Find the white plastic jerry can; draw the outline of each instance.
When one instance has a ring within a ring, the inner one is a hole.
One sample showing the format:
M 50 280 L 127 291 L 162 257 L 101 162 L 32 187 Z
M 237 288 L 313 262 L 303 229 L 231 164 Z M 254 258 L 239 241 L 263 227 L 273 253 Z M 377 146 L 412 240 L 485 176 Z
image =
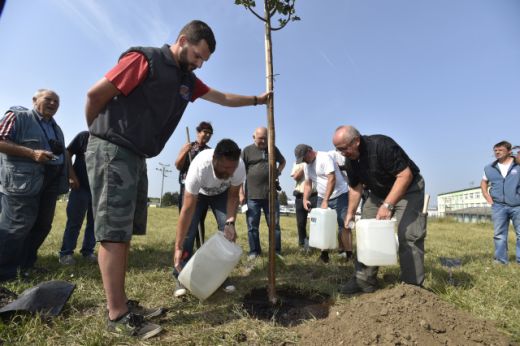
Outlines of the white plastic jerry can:
M 204 300 L 216 291 L 229 275 L 238 263 L 242 252 L 240 246 L 226 239 L 222 232 L 218 231 L 198 249 L 181 271 L 178 278 L 181 283 L 194 295 L 201 300 Z
M 309 214 L 310 221 L 310 225 L 309 246 L 323 250 L 330 249 L 335 249 L 338 247 L 337 230 L 338 228 L 336 211 L 332 209 L 313 208 Z
M 396 222 L 395 220 L 362 219 L 357 221 L 355 226 L 356 234 L 357 257 L 358 261 L 368 266 L 384 266 L 397 264 L 397 239 L 394 231 Z

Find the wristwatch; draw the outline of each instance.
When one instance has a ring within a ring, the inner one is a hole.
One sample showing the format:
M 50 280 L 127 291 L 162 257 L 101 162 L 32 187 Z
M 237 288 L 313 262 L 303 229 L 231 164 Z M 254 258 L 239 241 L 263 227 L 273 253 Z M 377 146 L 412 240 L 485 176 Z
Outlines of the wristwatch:
M 233 221 L 227 221 L 225 224 L 225 226 L 235 226 L 235 222 Z
M 383 202 L 382 206 L 389 210 L 390 212 L 394 212 L 395 208 L 395 206 L 389 203 L 385 202 Z

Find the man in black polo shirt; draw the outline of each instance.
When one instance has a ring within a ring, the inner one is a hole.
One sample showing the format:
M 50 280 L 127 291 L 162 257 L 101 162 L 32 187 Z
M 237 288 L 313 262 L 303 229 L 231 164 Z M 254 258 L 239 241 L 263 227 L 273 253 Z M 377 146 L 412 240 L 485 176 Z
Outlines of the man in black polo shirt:
M 351 126 L 339 126 L 336 131 L 333 138 L 333 144 L 340 153 L 347 158 L 346 165 L 350 185 L 349 202 L 345 225 L 354 220 L 355 214 L 361 199 L 363 188 L 370 190 L 370 194 L 364 206 L 361 218 L 389 219 L 395 216 L 398 224 L 399 256 L 401 271 L 401 279 L 406 283 L 421 286 L 424 280 L 424 241 L 426 234 L 426 216 L 422 212 L 424 197 L 424 180 L 420 174 L 419 169 L 398 144 L 391 138 L 383 135 L 361 136 L 358 130 Z M 348 283 L 340 287 L 340 292 L 346 294 L 361 292 L 369 293 L 377 289 L 377 275 L 378 267 L 369 267 L 360 262 L 356 261 L 356 274 Z

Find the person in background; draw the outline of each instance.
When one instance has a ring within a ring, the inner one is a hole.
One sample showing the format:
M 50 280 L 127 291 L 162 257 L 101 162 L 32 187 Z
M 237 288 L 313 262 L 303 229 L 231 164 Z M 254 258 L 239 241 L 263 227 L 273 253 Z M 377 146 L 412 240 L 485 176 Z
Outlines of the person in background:
M 344 221 L 348 205 L 348 187 L 331 152 L 315 151 L 311 146 L 304 144 L 300 144 L 295 148 L 295 152 L 296 163 L 305 162 L 304 171 L 305 179 L 304 188 L 303 205 L 306 210 L 310 212 L 311 204 L 310 199 L 312 191 L 312 186 L 315 185 L 318 194 L 317 201 L 317 207 L 325 209 L 330 208 L 336 211 L 338 227 L 338 237 L 341 251 L 340 258 L 350 259 L 352 256 L 352 244 L 349 240 L 350 229 L 345 228 Z M 320 255 L 320 259 L 325 263 L 329 263 L 329 254 L 327 250 L 323 250 Z
M 308 211 L 303 205 L 304 184 L 305 180 L 304 169 L 306 162 L 300 162 L 293 165 L 291 176 L 295 181 L 295 185 L 293 195 L 295 198 L 295 204 L 297 224 L 298 234 L 298 243 L 301 250 L 308 250 L 308 239 L 306 230 L 307 226 L 307 221 Z M 311 203 L 311 208 L 315 208 L 317 204 L 317 194 L 315 186 L 313 184 L 311 193 L 309 199 Z
M 33 97 L 33 109 L 29 110 L 22 107 L 11 107 L 0 121 L 0 184 L 2 203 L 2 209 L 0 213 L 0 282 L 16 278 L 18 267 L 22 276 L 27 277 L 34 273 L 45 272 L 46 268 L 36 268 L 37 253 L 51 229 L 58 195 L 68 192 L 68 168 L 66 164 L 64 152 L 64 136 L 54 117 L 59 108 L 60 100 L 56 92 L 48 89 L 38 89 Z
M 248 259 L 252 260 L 261 255 L 262 251 L 260 241 L 259 226 L 262 210 L 263 210 L 267 223 L 269 220 L 269 168 L 267 144 L 267 128 L 263 127 L 258 127 L 253 134 L 254 143 L 244 148 L 242 155 L 247 174 L 245 188 L 242 186 L 240 192 L 240 204 L 247 203 L 247 210 L 246 214 L 248 229 L 248 238 L 250 250 Z M 281 231 L 279 223 L 280 211 L 278 199 L 276 197 L 275 214 L 275 250 L 278 255 L 281 255 Z M 275 147 L 275 163 L 277 164 L 275 177 L 278 177 L 282 172 L 286 163 L 285 159 L 277 147 Z
M 211 138 L 213 133 L 213 128 L 210 122 L 202 121 L 196 128 L 197 134 L 196 141 L 190 143 L 186 143 L 181 149 L 175 162 L 175 166 L 179 171 L 179 181 L 180 187 L 178 204 L 179 212 L 180 213 L 182 206 L 184 194 L 186 176 L 191 162 L 197 155 L 200 151 L 211 148 L 207 144 Z M 199 225 L 200 235 L 198 231 L 195 240 L 199 248 L 204 241 L 205 231 L 204 223 L 207 211 L 207 209 L 202 212 Z
M 333 143 L 337 151 L 347 158 L 345 163 L 350 186 L 348 211 L 345 220 L 346 226 L 355 220 L 355 214 L 361 200 L 364 189 L 369 189 L 370 193 L 364 205 L 361 218 L 366 219 L 374 218 L 384 220 L 394 217 L 397 219 L 399 244 L 399 259 L 401 270 L 401 278 L 405 283 L 422 286 L 424 279 L 424 241 L 426 234 L 426 215 L 422 212 L 424 201 L 424 180 L 420 174 L 419 169 L 403 150 L 392 138 L 383 135 L 361 136 L 358 130 L 351 126 L 341 126 L 336 129 L 333 139 Z M 355 274 L 346 284 L 339 287 L 339 292 L 345 294 L 374 292 L 377 288 L 377 278 L 378 266 L 367 266 L 356 259 L 355 264 Z
M 512 155 L 512 147 L 510 143 L 506 141 L 502 141 L 494 145 L 493 149 L 496 160 L 488 165 L 484 169 L 484 174 L 481 183 L 481 188 L 483 196 L 491 206 L 492 212 L 492 218 L 494 225 L 494 242 L 495 250 L 494 257 L 495 263 L 504 264 L 508 264 L 508 231 L 510 222 L 512 222 L 516 235 L 516 262 L 520 264 L 520 195 L 518 192 L 520 189 L 520 166 Z
M 221 92 L 205 85 L 193 72 L 204 64 L 215 50 L 216 42 L 211 28 L 203 21 L 193 20 L 182 28 L 174 44 L 161 47 L 133 47 L 122 54 L 117 65 L 91 87 L 87 94 L 86 119 L 91 134 L 86 154 L 87 168 L 94 212 L 96 240 L 100 243 L 98 260 L 108 307 L 108 318 L 107 327 L 109 331 L 145 339 L 155 336 L 162 330 L 161 326 L 145 320 L 159 315 L 165 311 L 161 308 L 148 309 L 127 298 L 125 287 L 126 272 L 131 239 L 133 234 L 142 235 L 146 232 L 148 182 L 146 160 L 159 154 L 176 128 L 189 102 L 193 102 L 199 98 L 229 107 L 250 106 L 267 103 L 270 93 L 264 93 L 258 96 L 247 96 Z
M 59 255 L 59 262 L 63 265 L 72 265 L 76 263 L 73 254 L 77 244 L 77 240 L 86 214 L 86 223 L 82 245 L 82 247 L 80 251 L 84 259 L 93 263 L 97 263 L 97 258 L 94 252 L 96 242 L 94 235 L 94 221 L 92 207 L 92 199 L 88 179 L 86 167 L 85 157 L 89 136 L 89 131 L 82 131 L 74 138 L 67 148 L 66 154 L 67 162 L 70 168 L 69 173 L 69 180 L 70 192 L 66 210 L 67 220 L 63 236 L 62 245 Z M 72 157 L 75 156 L 74 164 L 72 164 Z
M 511 149 L 513 149 L 513 151 L 517 151 L 515 152 L 517 153 L 513 152 L 513 155 L 515 158 L 516 163 L 520 165 L 520 146 L 515 146 Z

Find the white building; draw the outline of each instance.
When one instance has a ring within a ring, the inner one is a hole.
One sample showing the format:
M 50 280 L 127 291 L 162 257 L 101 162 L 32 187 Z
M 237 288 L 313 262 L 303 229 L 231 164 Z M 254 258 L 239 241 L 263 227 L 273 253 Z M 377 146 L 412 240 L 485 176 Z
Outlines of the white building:
M 452 216 L 463 222 L 473 222 L 490 220 L 491 216 L 491 208 L 483 196 L 480 187 L 471 188 L 444 193 L 438 195 L 437 200 L 438 212 L 440 217 L 447 216 Z

